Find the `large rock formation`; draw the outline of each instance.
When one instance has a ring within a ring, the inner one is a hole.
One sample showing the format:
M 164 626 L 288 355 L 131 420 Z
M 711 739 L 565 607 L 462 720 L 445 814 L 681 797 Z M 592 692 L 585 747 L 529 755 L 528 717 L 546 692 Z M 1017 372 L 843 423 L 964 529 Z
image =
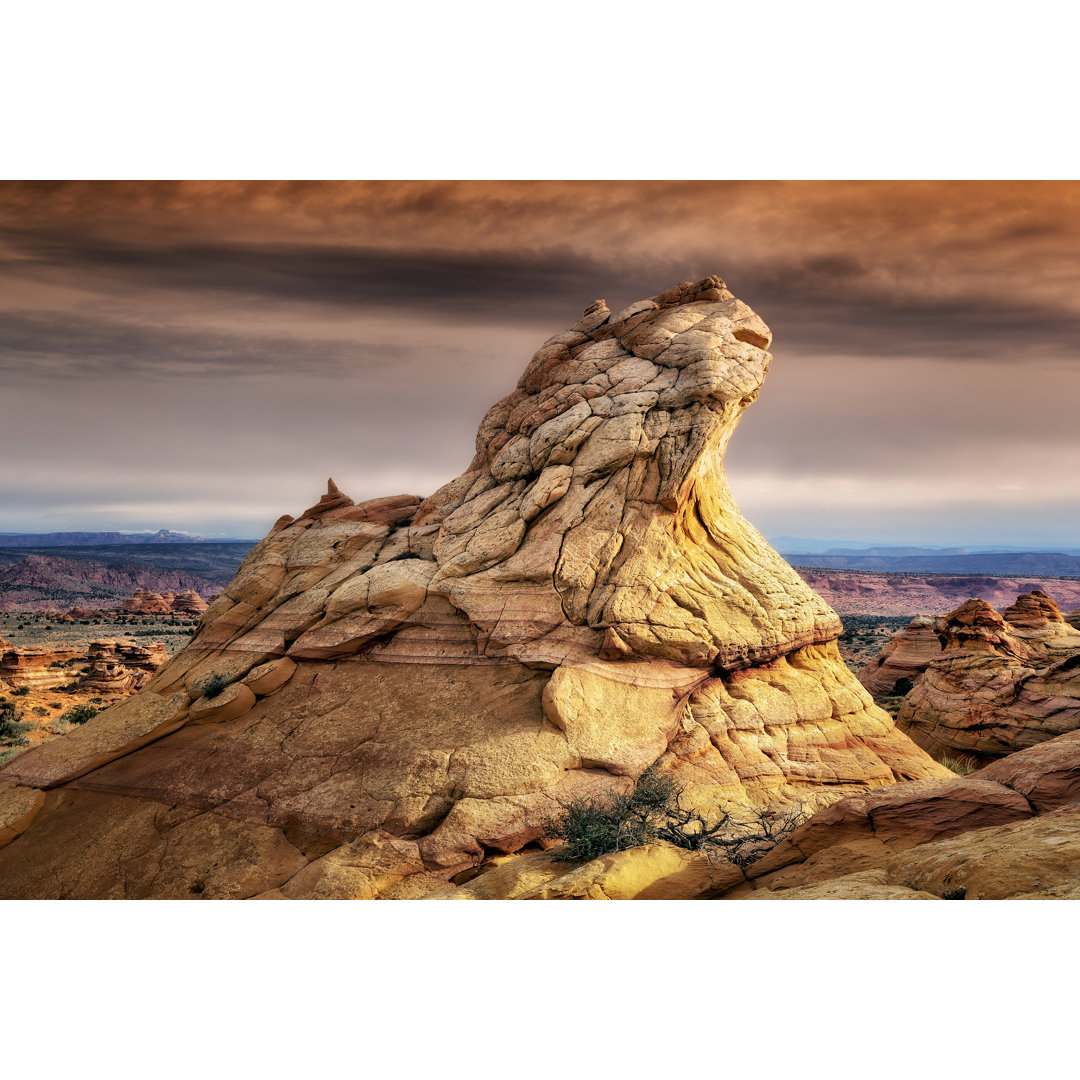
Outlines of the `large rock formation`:
M 943 651 L 929 664 L 917 686 L 906 696 L 898 716 L 898 726 L 931 753 L 956 752 L 983 763 L 1080 728 L 1080 632 L 1065 621 L 1055 602 L 1039 590 L 1020 597 L 1000 614 L 982 600 L 971 599 L 934 623 Z
M 905 629 L 891 636 L 890 640 L 876 659 L 858 671 L 857 678 L 876 699 L 908 692 L 920 680 L 927 666 L 940 655 L 942 646 L 935 629 L 935 617 L 917 614 Z
M 8 645 L 0 655 L 0 687 L 13 689 L 45 690 L 65 685 L 71 681 L 71 673 L 68 669 L 68 663 L 81 657 L 82 651 L 79 647 L 49 643 L 44 645 L 17 647 Z
M 42 807 L 0 856 L 4 896 L 415 896 L 443 887 L 456 874 L 536 840 L 546 819 L 569 800 L 627 786 L 651 764 L 674 773 L 699 806 L 797 800 L 816 805 L 897 781 L 950 775 L 896 730 L 839 659 L 839 620 L 738 513 L 723 475 L 724 450 L 742 413 L 755 399 L 770 361 L 768 327 L 714 277 L 611 312 L 601 300 L 535 353 L 515 391 L 487 412 L 468 471 L 425 500 L 408 496 L 355 504 L 335 487 L 297 519 L 281 518 L 202 618 L 197 636 L 140 693 L 69 735 L 15 758 L 0 778 L 48 792 Z

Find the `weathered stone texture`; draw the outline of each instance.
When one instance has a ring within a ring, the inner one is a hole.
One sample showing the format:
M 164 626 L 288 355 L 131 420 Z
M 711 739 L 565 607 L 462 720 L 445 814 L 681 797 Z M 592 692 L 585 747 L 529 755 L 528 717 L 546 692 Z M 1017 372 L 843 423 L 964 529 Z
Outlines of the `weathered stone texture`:
M 723 473 L 724 451 L 743 411 L 754 401 L 770 363 L 768 327 L 717 278 L 705 278 L 612 313 L 599 301 L 569 330 L 551 337 L 531 359 L 516 389 L 483 417 L 469 469 L 427 499 L 404 496 L 355 504 L 330 481 L 326 496 L 295 519 L 282 516 L 203 615 L 195 640 L 157 672 L 140 695 L 94 719 L 80 732 L 15 758 L 2 775 L 24 786 L 62 787 L 7 849 L 0 879 L 10 895 L 111 895 L 412 896 L 435 890 L 497 855 L 518 852 L 539 837 L 547 817 L 573 799 L 627 787 L 652 763 L 675 774 L 698 805 L 754 805 L 796 799 L 812 807 L 898 781 L 950 775 L 899 732 L 845 668 L 836 650 L 840 621 L 736 510 Z M 560 895 L 670 895 L 676 878 L 693 892 L 710 876 L 701 866 L 654 851 L 559 885 Z M 265 873 L 238 855 L 219 856 L 213 873 L 198 866 L 216 829 L 227 850 L 266 851 Z M 87 816 L 80 867 L 59 870 L 79 807 Z

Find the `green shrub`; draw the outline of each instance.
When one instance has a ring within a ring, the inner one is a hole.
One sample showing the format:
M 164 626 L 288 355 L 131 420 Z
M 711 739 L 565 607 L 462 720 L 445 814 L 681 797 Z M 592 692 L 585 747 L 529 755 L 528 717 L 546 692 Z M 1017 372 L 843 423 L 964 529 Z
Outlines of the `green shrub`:
M 95 706 L 88 704 L 79 704 L 66 712 L 58 719 L 73 725 L 79 725 L 84 724 L 97 715 L 99 711 Z
M 959 776 L 967 776 L 979 769 L 981 765 L 972 759 L 962 755 L 957 756 L 944 754 L 937 759 L 939 763 L 943 765 Z
M 22 687 L 16 688 L 13 692 L 13 696 L 25 696 L 29 694 L 30 689 L 27 685 Z
M 31 729 L 32 725 L 22 721 L 22 714 L 18 713 L 13 702 L 0 703 L 0 743 L 6 743 L 10 745 L 21 746 L 26 744 L 25 733 Z
M 219 695 L 229 684 L 229 679 L 224 674 L 216 673 L 208 677 L 200 688 L 203 694 L 207 698 L 213 698 Z
M 646 771 L 629 792 L 571 801 L 561 814 L 549 820 L 541 836 L 564 843 L 551 854 L 560 861 L 588 861 L 610 853 L 660 840 L 685 849 L 702 851 L 711 859 L 719 858 L 741 867 L 749 866 L 808 818 L 805 808 L 798 804 L 778 808 L 762 807 L 746 811 L 743 818 L 721 809 L 710 815 L 682 805 L 683 788 L 671 777 L 657 772 L 655 766 Z
M 914 684 L 910 678 L 906 677 L 901 677 L 895 682 L 891 693 L 896 696 L 905 696 L 913 689 Z
M 570 802 L 562 814 L 548 822 L 543 836 L 564 841 L 563 845 L 552 854 L 561 861 L 587 861 L 609 853 L 645 844 L 657 838 L 657 831 L 671 802 L 678 797 L 680 790 L 673 780 L 651 769 L 646 771 L 630 791 L 624 794 L 613 794 L 593 799 L 577 799 Z

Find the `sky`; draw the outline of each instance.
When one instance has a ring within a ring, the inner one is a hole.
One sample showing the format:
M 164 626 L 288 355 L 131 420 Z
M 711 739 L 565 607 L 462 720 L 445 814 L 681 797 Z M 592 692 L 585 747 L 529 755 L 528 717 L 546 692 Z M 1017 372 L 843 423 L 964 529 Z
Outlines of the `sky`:
M 317 500 L 329 475 L 355 500 L 397 493 L 428 494 L 466 468 L 483 412 L 512 389 L 534 350 L 601 296 L 613 310 L 684 281 L 716 273 L 773 328 L 773 364 L 759 399 L 744 417 L 726 459 L 732 489 L 742 511 L 763 533 L 901 544 L 1079 546 L 1080 535 L 1080 182 L 179 182 L 142 182 L 0 182 L 0 532 L 183 530 L 213 536 L 259 537 L 283 513 L 297 514 Z

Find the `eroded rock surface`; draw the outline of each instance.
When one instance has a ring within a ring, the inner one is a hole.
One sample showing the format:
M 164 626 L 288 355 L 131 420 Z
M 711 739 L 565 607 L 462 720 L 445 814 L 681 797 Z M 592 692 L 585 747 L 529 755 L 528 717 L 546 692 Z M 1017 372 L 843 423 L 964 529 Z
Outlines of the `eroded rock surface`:
M 906 693 L 921 680 L 924 670 L 941 654 L 942 646 L 935 629 L 935 617 L 926 615 L 916 615 L 907 627 L 893 635 L 877 658 L 857 672 L 858 679 L 877 700 L 883 697 Z
M 969 776 L 944 781 L 899 784 L 864 795 L 848 797 L 823 810 L 746 871 L 746 881 L 724 892 L 724 899 L 1003 899 L 1080 898 L 1080 732 L 1073 732 L 1009 756 Z
M 896 781 L 950 776 L 898 730 L 847 670 L 837 653 L 838 619 L 737 512 L 722 469 L 725 448 L 743 411 L 755 399 L 770 362 L 768 327 L 716 277 L 682 285 L 613 314 L 601 300 L 534 354 L 515 390 L 490 410 L 479 427 L 475 457 L 466 472 L 425 500 L 407 495 L 355 504 L 335 487 L 296 519 L 282 516 L 202 617 L 198 634 L 134 698 L 94 719 L 81 732 L 15 758 L 0 776 L 23 786 L 54 789 L 32 823 L 0 853 L 3 895 L 185 895 L 182 875 L 192 896 L 422 896 L 495 855 L 517 852 L 537 839 L 546 818 L 571 800 L 629 786 L 650 764 L 675 773 L 691 801 L 706 807 L 798 800 L 815 807 Z M 655 852 L 619 881 L 700 880 L 700 869 Z M 208 868 L 215 829 L 229 852 L 267 848 L 266 872 L 254 874 L 246 854 L 230 879 L 228 853 Z M 63 858 L 80 805 L 86 809 L 78 866 Z M 122 881 L 93 864 L 95 849 L 123 868 Z M 580 889 L 610 895 L 598 877 Z
M 1039 590 L 1022 596 L 1000 614 L 984 601 L 972 599 L 936 621 L 935 628 L 943 649 L 929 664 L 917 686 L 906 696 L 898 716 L 898 726 L 929 752 L 962 754 L 982 764 L 1080 728 L 1080 631 L 1066 622 L 1054 601 Z

